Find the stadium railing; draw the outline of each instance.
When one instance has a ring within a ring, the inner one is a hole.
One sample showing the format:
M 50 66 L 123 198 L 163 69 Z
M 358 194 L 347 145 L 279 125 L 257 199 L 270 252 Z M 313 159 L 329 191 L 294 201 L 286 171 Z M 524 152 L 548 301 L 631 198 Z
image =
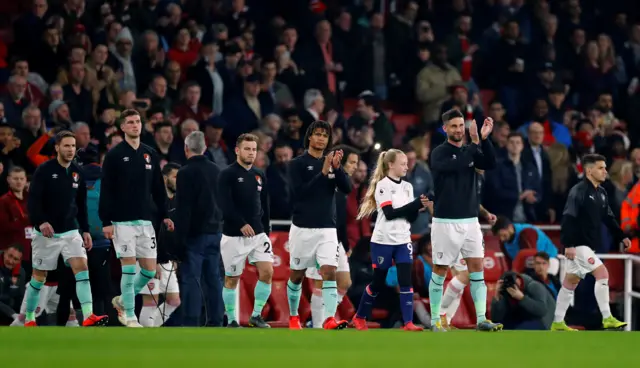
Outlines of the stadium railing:
M 632 325 L 632 307 L 633 299 L 640 299 L 640 292 L 636 292 L 632 290 L 633 276 L 633 264 L 636 263 L 640 264 L 640 256 L 628 254 L 596 254 L 601 259 L 624 260 L 624 289 L 623 293 L 624 303 L 624 321 L 628 323 L 624 330 L 631 331 Z M 563 255 L 559 255 L 560 263 L 560 280 L 564 279 L 566 267 L 566 259 Z M 271 226 L 288 227 L 292 224 L 290 220 L 271 220 Z M 560 231 L 560 225 L 536 225 L 540 230 L 547 231 Z M 481 226 L 483 230 L 490 230 L 490 226 L 485 224 Z

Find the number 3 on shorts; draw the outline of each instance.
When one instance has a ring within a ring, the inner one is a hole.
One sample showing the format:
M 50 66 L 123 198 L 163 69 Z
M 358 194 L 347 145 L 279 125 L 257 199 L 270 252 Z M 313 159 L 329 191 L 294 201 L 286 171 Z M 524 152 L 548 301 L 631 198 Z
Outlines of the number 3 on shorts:
M 154 237 L 151 238 L 152 244 L 151 249 L 156 249 L 156 238 Z
M 268 242 L 264 242 L 265 249 L 264 253 L 269 253 L 270 255 L 271 251 L 271 244 Z

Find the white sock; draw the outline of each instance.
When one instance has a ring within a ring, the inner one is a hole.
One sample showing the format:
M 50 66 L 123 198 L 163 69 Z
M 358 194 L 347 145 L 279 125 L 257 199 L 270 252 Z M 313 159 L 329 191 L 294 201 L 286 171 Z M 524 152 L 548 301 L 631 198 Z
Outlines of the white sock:
M 431 327 L 431 316 L 429 312 L 423 303 L 418 301 L 414 301 L 414 311 L 419 320 L 422 325 L 429 327 Z
M 323 300 L 321 295 L 316 295 L 316 291 L 315 289 L 311 299 L 311 309 L 313 328 L 321 328 L 324 321 L 324 305 Z
M 464 288 L 467 286 L 456 277 L 454 277 L 448 285 L 444 292 L 441 304 L 441 308 L 440 315 L 446 315 L 449 322 L 452 320 L 460 304 L 461 298 L 463 294 Z
M 176 306 L 166 303 L 162 303 L 156 311 L 153 318 L 155 327 L 160 327 L 169 319 L 171 315 L 177 308 Z
M 345 293 L 342 291 L 338 291 L 338 300 L 337 298 L 338 305 L 342 302 L 345 296 Z
M 453 319 L 460 305 L 463 293 L 459 293 L 456 298 L 452 301 L 448 308 L 444 309 L 445 312 L 447 317 L 447 322 L 450 323 Z
M 603 318 L 604 319 L 611 317 L 611 314 L 609 302 L 609 292 L 608 279 L 601 279 L 595 281 L 594 291 L 595 297 Z
M 157 307 L 153 306 L 143 306 L 141 310 L 140 315 L 139 323 L 144 327 L 154 327 L 155 323 L 155 316 L 154 315 L 157 310 Z
M 563 286 L 560 290 L 558 294 L 554 316 L 554 322 L 563 322 L 568 308 L 573 299 L 574 295 L 574 290 L 569 290 Z
M 21 305 L 19 314 L 23 316 L 26 314 L 26 292 L 23 298 L 22 303 Z

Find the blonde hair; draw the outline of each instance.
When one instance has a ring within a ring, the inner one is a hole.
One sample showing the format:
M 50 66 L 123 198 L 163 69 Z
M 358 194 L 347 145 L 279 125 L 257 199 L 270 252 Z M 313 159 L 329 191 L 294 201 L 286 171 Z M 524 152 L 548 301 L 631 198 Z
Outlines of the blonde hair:
M 612 182 L 619 184 L 623 184 L 622 181 L 624 177 L 625 173 L 633 173 L 633 165 L 630 161 L 624 160 L 616 160 L 611 167 L 609 174 Z
M 396 149 L 389 149 L 391 150 L 381 152 L 378 158 L 375 169 L 371 176 L 366 194 L 362 200 L 356 220 L 358 220 L 370 216 L 376 211 L 377 207 L 375 196 L 376 187 L 379 181 L 389 174 L 389 163 L 394 163 L 399 155 L 404 155 L 403 151 Z
M 552 190 L 556 193 L 563 193 L 567 190 L 569 183 L 571 160 L 568 149 L 562 144 L 557 142 L 548 147 L 548 151 L 550 162 L 550 167 L 552 174 Z

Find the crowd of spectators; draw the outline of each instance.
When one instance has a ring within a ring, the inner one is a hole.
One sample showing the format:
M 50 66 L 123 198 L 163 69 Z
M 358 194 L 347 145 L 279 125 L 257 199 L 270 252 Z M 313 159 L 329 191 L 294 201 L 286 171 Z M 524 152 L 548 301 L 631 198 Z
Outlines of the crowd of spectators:
M 333 126 L 333 144 L 348 144 L 360 150 L 362 160 L 352 179 L 354 187 L 347 204 L 349 244 L 352 249 L 371 233 L 371 221 L 354 219 L 378 152 L 395 146 L 407 152 L 410 168 L 408 177 L 417 195 L 431 191 L 433 183 L 429 167 L 429 150 L 446 139 L 439 123 L 441 112 L 458 107 L 469 121 L 491 116 L 496 122 L 491 138 L 501 156 L 497 168 L 480 176 L 485 209 L 519 223 L 560 223 L 567 191 L 582 176 L 581 155 L 593 152 L 604 154 L 609 162 L 611 180 L 606 184 L 617 214 L 630 188 L 640 176 L 640 110 L 640 27 L 636 2 L 581 0 L 321 0 L 35 0 L 22 10 L 19 4 L 2 5 L 0 52 L 0 232 L 0 269 L 12 283 L 26 278 L 13 270 L 12 257 L 19 253 L 27 280 L 30 273 L 27 208 L 28 179 L 37 166 L 53 156 L 52 134 L 64 128 L 75 132 L 78 149 L 97 148 L 101 155 L 123 140 L 118 128 L 120 111 L 130 108 L 139 110 L 144 118 L 143 142 L 155 148 L 163 162 L 185 163 L 183 140 L 193 130 L 205 131 L 208 157 L 222 167 L 234 161 L 234 142 L 241 133 L 253 132 L 261 138 L 255 167 L 265 170 L 269 183 L 272 219 L 288 220 L 291 213 L 286 163 L 303 151 L 304 131 L 313 120 L 324 119 Z M 425 211 L 411 227 L 414 234 L 428 234 L 430 219 Z M 0 281 L 0 301 L 13 299 L 22 287 L 4 287 Z M 354 290 L 368 282 L 357 279 L 358 268 L 354 266 Z M 609 244 L 602 252 L 616 249 Z

